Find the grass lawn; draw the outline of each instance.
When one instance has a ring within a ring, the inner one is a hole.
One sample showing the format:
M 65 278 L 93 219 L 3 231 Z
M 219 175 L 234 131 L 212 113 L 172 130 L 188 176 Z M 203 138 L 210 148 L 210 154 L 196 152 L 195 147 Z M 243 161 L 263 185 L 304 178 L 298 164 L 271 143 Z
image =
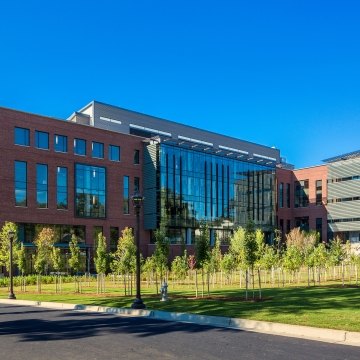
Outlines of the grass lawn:
M 244 301 L 244 290 L 231 286 L 227 286 L 220 289 L 211 290 L 211 297 L 201 297 L 201 292 L 197 300 L 194 296 L 194 291 L 188 287 L 183 289 L 178 286 L 176 290 L 169 288 L 170 301 L 166 302 L 160 302 L 161 295 L 154 295 L 154 289 L 142 288 L 142 297 L 148 309 L 153 309 L 178 312 L 183 312 L 240 318 L 335 329 L 360 332 L 360 287 L 350 286 L 342 288 L 338 283 L 324 286 L 306 287 L 263 288 L 263 301 Z M 26 293 L 22 292 L 18 288 L 14 289 L 17 299 L 58 302 L 119 307 L 130 307 L 135 296 L 124 296 L 122 289 L 109 285 L 106 294 L 97 295 L 83 287 L 83 294 L 73 294 L 73 284 L 64 284 L 62 295 L 49 292 L 53 291 L 54 285 L 44 285 L 42 294 L 37 294 L 34 286 L 28 287 Z M 7 288 L 0 288 L 0 298 L 6 298 L 8 294 Z M 252 297 L 252 292 L 249 292 L 249 297 Z

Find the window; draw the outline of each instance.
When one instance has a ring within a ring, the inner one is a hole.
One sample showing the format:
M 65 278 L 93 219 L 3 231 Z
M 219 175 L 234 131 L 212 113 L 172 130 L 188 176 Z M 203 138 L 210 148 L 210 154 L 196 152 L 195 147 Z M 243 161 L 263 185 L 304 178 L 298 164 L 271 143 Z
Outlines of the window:
M 322 218 L 316 218 L 316 231 L 319 235 L 319 241 L 322 242 Z
M 307 207 L 309 203 L 308 190 L 309 192 L 309 181 L 307 180 L 303 180 L 299 181 L 295 181 L 295 207 Z
M 291 229 L 291 221 L 289 220 L 287 220 L 287 225 L 286 232 L 289 233 Z
M 15 127 L 14 136 L 14 144 L 19 145 L 25 146 L 29 146 L 30 144 L 30 130 L 25 128 L 23 128 Z
M 48 169 L 47 165 L 43 164 L 36 164 L 36 191 L 37 207 L 40 208 L 47 208 L 48 206 Z
M 129 214 L 129 203 L 130 199 L 129 194 L 129 176 L 124 176 L 123 181 L 123 213 L 125 214 Z
M 48 150 L 49 148 L 49 134 L 46 132 L 39 131 L 35 131 L 35 146 L 40 149 L 44 149 Z
M 91 166 L 82 164 L 75 164 L 75 212 L 76 216 L 80 217 L 101 218 L 105 218 L 106 212 L 106 172 L 104 167 Z
M 138 177 L 134 177 L 134 193 L 139 192 L 140 192 L 140 178 Z
M 134 153 L 134 164 L 140 164 L 140 152 L 139 150 L 135 150 Z
M 316 205 L 322 205 L 322 180 L 316 180 Z
M 287 183 L 286 186 L 286 200 L 287 208 L 290 208 L 290 190 L 291 188 L 290 183 Z
M 115 251 L 117 248 L 119 236 L 119 228 L 117 227 L 110 227 L 110 251 Z
M 82 139 L 75 138 L 74 141 L 74 154 L 84 156 L 86 155 L 86 140 Z
M 67 186 L 68 178 L 68 172 L 66 167 L 57 167 L 57 209 L 67 209 L 68 207 L 68 184 Z
M 61 152 L 66 153 L 68 150 L 67 136 L 54 134 L 54 150 L 57 152 Z
M 15 161 L 14 171 L 15 171 L 14 177 L 15 183 L 15 205 L 18 206 L 26 207 L 27 205 L 27 163 L 25 162 L 19 161 Z
M 113 145 L 109 145 L 109 150 L 108 152 L 109 156 L 109 160 L 114 161 L 120 161 L 120 147 L 118 146 Z
M 309 217 L 299 217 L 295 218 L 295 227 L 299 227 L 301 230 L 305 231 L 309 231 Z
M 285 184 L 281 183 L 279 185 L 279 207 L 282 208 L 284 207 L 284 185 Z
M 104 158 L 104 145 L 103 143 L 95 142 L 93 140 L 92 145 L 92 157 L 97 158 Z

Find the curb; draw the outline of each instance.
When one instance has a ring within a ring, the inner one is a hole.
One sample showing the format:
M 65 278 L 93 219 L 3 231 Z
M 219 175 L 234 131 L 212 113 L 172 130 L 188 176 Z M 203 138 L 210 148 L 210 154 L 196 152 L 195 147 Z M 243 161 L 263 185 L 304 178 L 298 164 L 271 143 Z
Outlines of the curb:
M 138 309 L 97 306 L 90 306 L 79 304 L 74 304 L 21 300 L 0 299 L 0 303 L 7 304 L 48 308 L 62 310 L 69 310 L 95 312 L 125 316 L 146 317 L 158 320 L 188 323 L 240 330 L 280 336 L 300 338 L 317 341 L 360 347 L 360 332 L 352 332 L 341 330 L 327 329 L 304 326 L 268 322 L 235 318 L 216 316 L 212 316 L 184 313 L 169 312 L 157 310 Z

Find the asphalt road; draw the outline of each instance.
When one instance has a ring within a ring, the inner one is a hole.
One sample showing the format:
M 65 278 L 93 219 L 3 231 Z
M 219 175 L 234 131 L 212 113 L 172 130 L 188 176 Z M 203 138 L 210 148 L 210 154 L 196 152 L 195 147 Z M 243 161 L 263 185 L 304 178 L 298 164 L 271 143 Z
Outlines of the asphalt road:
M 233 359 L 301 360 L 321 359 L 360 360 L 360 348 L 298 339 L 196 325 L 167 322 L 144 318 L 124 317 L 108 314 L 67 311 L 0 304 L 0 353 L 1 359 L 49 360 L 106 359 Z

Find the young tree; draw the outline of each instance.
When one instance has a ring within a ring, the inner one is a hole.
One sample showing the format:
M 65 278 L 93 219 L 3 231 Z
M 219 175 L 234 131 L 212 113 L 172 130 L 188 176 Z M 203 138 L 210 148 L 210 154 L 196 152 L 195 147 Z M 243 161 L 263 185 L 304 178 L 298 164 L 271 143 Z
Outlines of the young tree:
M 154 233 L 155 243 L 155 250 L 153 256 L 154 256 L 157 269 L 160 275 L 160 281 L 163 282 L 165 281 L 165 275 L 168 268 L 168 260 L 169 254 L 170 244 L 169 240 L 166 235 L 165 228 L 161 226 L 157 229 L 156 229 Z
M 101 233 L 98 234 L 98 239 L 96 249 L 96 255 L 94 260 L 95 266 L 98 276 L 98 292 L 102 293 L 105 292 L 105 274 L 107 270 L 107 262 L 108 258 L 107 253 L 106 238 Z
M 2 228 L 0 234 L 0 266 L 5 266 L 7 271 L 9 271 L 10 267 L 10 261 L 9 246 L 10 248 L 9 232 L 14 232 L 15 236 L 13 242 L 13 248 L 14 260 L 16 263 L 16 258 L 18 249 L 19 247 L 17 239 L 17 226 L 15 223 L 11 222 L 5 222 L 5 223 Z
M 40 231 L 35 240 L 36 251 L 35 258 L 34 266 L 35 270 L 38 275 L 37 281 L 38 285 L 38 292 L 41 292 L 41 275 L 47 272 L 51 265 L 51 255 L 52 249 L 54 245 L 55 239 L 55 234 L 53 229 L 45 227 Z
M 201 269 L 202 275 L 202 296 L 204 296 L 204 267 L 207 262 L 208 262 L 210 255 L 210 232 L 205 222 L 200 223 L 200 234 L 196 237 L 195 242 L 195 250 L 196 264 L 198 269 Z
M 75 273 L 74 280 L 75 286 L 75 290 L 76 292 L 80 292 L 80 287 L 81 287 L 78 280 L 77 275 L 81 268 L 81 257 L 80 248 L 78 244 L 77 238 L 75 234 L 72 234 L 71 240 L 69 244 L 70 254 L 71 255 L 68 262 L 70 267 L 73 271 Z
M 122 232 L 122 236 L 119 238 L 116 250 L 112 257 L 113 259 L 111 264 L 111 268 L 113 272 L 123 275 L 124 283 L 124 287 L 125 295 L 127 295 L 126 276 L 134 272 L 136 259 L 136 247 L 133 232 L 131 228 L 126 227 Z
M 34 268 L 39 275 L 46 273 L 49 269 L 51 265 L 51 255 L 52 249 L 54 245 L 55 239 L 55 233 L 53 229 L 44 227 L 39 233 L 35 240 L 36 252 Z
M 20 247 L 17 252 L 17 260 L 16 260 L 19 271 L 21 274 L 21 289 L 22 291 L 26 291 L 26 284 L 24 276 L 26 268 L 26 250 L 23 243 L 21 243 Z
M 61 291 L 61 282 L 62 284 L 61 274 L 59 277 L 59 272 L 60 272 L 63 266 L 63 262 L 61 256 L 61 252 L 60 248 L 54 247 L 52 248 L 51 257 L 52 266 L 57 275 L 55 278 L 55 288 L 56 294 L 59 290 L 60 287 L 60 293 Z
M 178 280 L 182 280 L 186 279 L 187 274 L 188 270 L 187 253 L 185 249 L 184 255 L 175 257 L 171 264 L 171 269 L 174 277 Z
M 346 250 L 344 245 L 339 237 L 336 237 L 330 244 L 329 256 L 329 260 L 331 264 L 335 267 L 341 265 L 342 281 L 343 287 L 344 285 L 344 264 L 346 257 Z M 335 273 L 335 269 L 334 267 L 334 271 Z

